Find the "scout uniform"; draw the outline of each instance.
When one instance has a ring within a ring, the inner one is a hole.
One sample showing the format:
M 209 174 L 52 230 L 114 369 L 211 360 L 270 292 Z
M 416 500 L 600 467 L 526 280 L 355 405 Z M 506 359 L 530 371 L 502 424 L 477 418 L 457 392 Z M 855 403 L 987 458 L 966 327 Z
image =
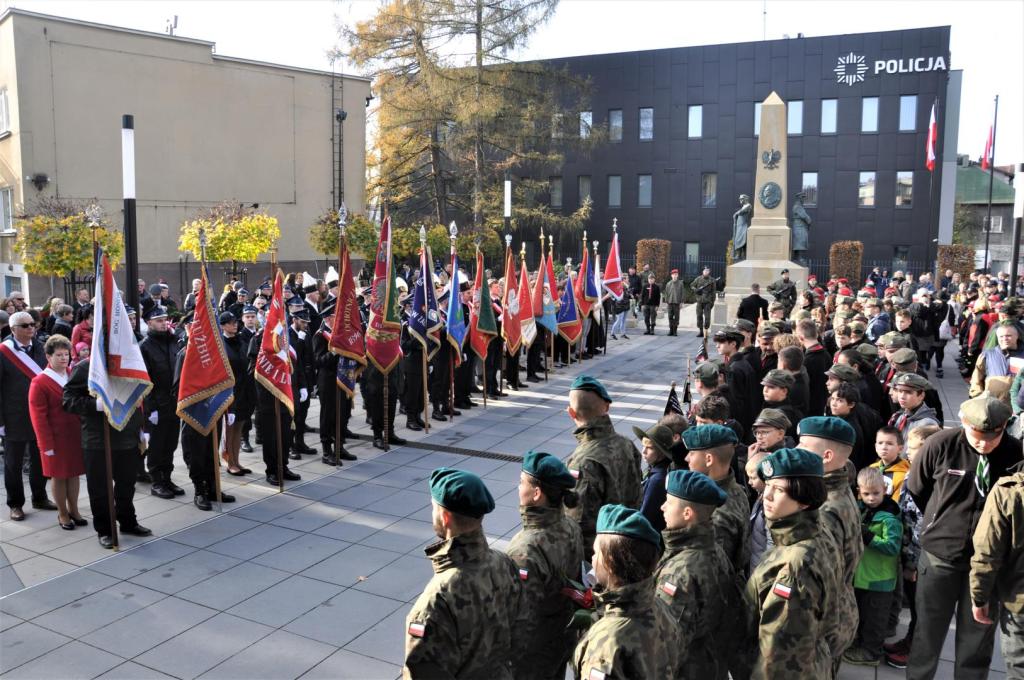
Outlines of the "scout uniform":
M 679 316 L 680 304 L 684 302 L 685 283 L 678 278 L 679 270 L 673 268 L 669 274 L 677 276 L 665 283 L 662 296 L 668 307 L 669 335 L 673 336 L 677 335 L 677 330 L 679 323 Z
M 791 373 L 782 369 L 772 369 L 765 374 L 761 381 L 762 386 L 772 386 L 784 388 L 791 391 L 795 383 L 795 379 Z M 792 423 L 798 423 L 804 415 L 792 404 L 790 397 L 788 396 L 781 401 L 775 402 L 763 401 L 763 408 L 775 409 L 783 412 Z M 786 433 L 795 436 L 796 432 L 792 429 Z
M 406 619 L 405 658 L 402 678 L 446 677 L 512 679 L 512 636 L 520 608 L 521 582 L 518 567 L 504 554 L 489 548 L 481 526 L 472 531 L 435 542 L 424 550 L 432 563 L 434 575 L 414 604 Z M 451 512 L 466 517 L 480 519 L 495 508 L 494 499 L 480 478 L 473 473 L 440 467 L 431 473 L 430 489 L 433 502 Z
M 669 427 L 662 425 L 655 425 L 645 431 L 633 425 L 633 432 L 642 444 L 644 439 L 649 440 L 653 448 L 661 454 L 662 458 L 655 463 L 649 466 L 642 483 L 642 499 L 640 507 L 640 511 L 656 531 L 662 531 L 665 527 L 665 519 L 661 508 L 666 499 L 666 480 L 672 460 L 673 432 Z
M 568 579 L 579 580 L 584 551 L 582 535 L 576 522 L 566 517 L 560 500 L 558 505 L 520 506 L 522 528 L 511 540 L 505 552 L 516 564 L 523 589 L 522 603 L 516 626 L 517 633 L 512 658 L 515 678 L 564 680 L 566 666 L 578 640 L 578 633 L 568 627 L 576 607 L 560 590 L 567 585 Z M 531 451 L 524 456 L 522 471 L 544 486 L 565 490 L 572 490 L 577 482 L 561 460 L 551 454 Z
M 910 431 L 923 426 L 933 425 L 942 426 L 935 412 L 936 411 L 923 402 L 913 410 L 901 409 L 892 415 L 889 424 L 900 431 L 905 442 Z M 931 383 L 925 378 L 915 373 L 899 373 L 892 383 L 892 388 L 904 387 L 925 392 L 933 387 Z M 906 442 L 903 449 L 906 453 Z

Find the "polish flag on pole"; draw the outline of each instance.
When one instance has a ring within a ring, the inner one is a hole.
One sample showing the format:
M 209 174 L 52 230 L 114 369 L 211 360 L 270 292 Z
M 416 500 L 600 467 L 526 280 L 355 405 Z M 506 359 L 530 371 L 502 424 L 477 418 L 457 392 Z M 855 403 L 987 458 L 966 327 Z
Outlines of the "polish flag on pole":
M 938 127 L 936 113 L 936 105 L 934 102 L 931 110 L 926 149 L 926 166 L 929 171 L 934 171 L 936 163 L 936 150 L 938 138 Z
M 605 289 L 609 291 L 613 298 L 618 301 L 622 299 L 624 293 L 624 289 L 619 256 L 619 247 L 617 229 L 617 218 L 613 222 L 613 237 L 605 267 L 606 266 L 602 283 Z
M 989 169 L 992 165 L 993 130 L 991 126 L 990 127 L 986 141 L 984 153 L 981 162 L 981 169 Z

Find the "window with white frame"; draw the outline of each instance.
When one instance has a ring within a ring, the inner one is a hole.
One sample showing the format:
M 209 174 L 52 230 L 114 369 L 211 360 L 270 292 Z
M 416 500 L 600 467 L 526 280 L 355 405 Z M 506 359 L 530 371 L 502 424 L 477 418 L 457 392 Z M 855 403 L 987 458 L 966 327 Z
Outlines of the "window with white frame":
M 580 138 L 589 138 L 591 133 L 593 119 L 592 119 L 592 111 L 580 111 L 580 127 L 579 132 Z
M 837 131 L 837 99 L 823 99 L 821 102 L 821 121 L 820 132 L 823 134 L 835 134 Z
M 10 130 L 10 113 L 8 91 L 6 87 L 0 88 L 0 134 Z
M 990 233 L 1002 233 L 1003 221 L 1001 216 L 997 215 L 993 215 L 990 219 L 991 219 L 991 229 L 987 231 Z M 985 231 L 984 225 L 989 219 L 987 216 L 983 218 L 983 231 Z
M 553 208 L 562 208 L 563 194 L 562 176 L 553 176 L 549 178 L 549 188 L 550 206 Z
M 608 113 L 609 142 L 621 142 L 623 129 L 623 113 L 621 109 L 610 109 Z
M 702 105 L 694 105 L 688 107 L 688 138 L 698 138 L 702 137 Z
M 644 141 L 654 140 L 654 109 L 649 107 L 644 107 L 639 109 L 639 140 Z
M 0 190 L 0 232 L 9 232 L 13 231 L 13 189 L 9 187 L 2 187 Z
M 787 103 L 787 133 L 790 135 L 798 135 L 802 134 L 803 115 L 803 101 L 795 100 Z
M 608 207 L 617 208 L 621 207 L 621 175 L 608 175 Z

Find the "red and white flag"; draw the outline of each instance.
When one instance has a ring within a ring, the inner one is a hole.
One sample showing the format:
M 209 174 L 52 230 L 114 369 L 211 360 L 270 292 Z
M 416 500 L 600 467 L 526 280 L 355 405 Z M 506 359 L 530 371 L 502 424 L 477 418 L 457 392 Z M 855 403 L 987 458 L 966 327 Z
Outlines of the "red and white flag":
M 981 162 L 981 169 L 989 169 L 993 163 L 993 128 L 990 126 L 986 140 L 984 153 Z
M 272 296 L 261 341 L 260 348 L 255 364 L 255 379 L 288 409 L 289 413 L 294 413 L 292 385 L 292 357 L 290 353 L 289 337 L 285 317 L 283 298 L 283 286 L 284 276 L 279 268 L 275 277 Z
M 936 105 L 934 102 L 931 110 L 926 147 L 926 166 L 929 171 L 934 171 L 936 163 L 937 152 L 936 154 L 938 135 L 938 128 L 936 112 Z
M 618 236 L 617 231 L 614 231 L 604 274 L 602 282 L 604 289 L 608 290 L 615 300 L 621 300 L 624 294 L 624 286 L 621 271 Z

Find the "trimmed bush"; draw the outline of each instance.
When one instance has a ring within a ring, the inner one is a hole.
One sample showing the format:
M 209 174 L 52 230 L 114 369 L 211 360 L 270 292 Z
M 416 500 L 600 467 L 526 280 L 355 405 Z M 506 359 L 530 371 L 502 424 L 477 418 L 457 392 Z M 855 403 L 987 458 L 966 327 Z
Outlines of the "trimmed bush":
M 642 270 L 644 264 L 650 264 L 660 285 L 664 284 L 669 278 L 669 265 L 671 249 L 671 241 L 659 239 L 640 239 L 636 245 L 636 263 L 638 271 Z
M 863 256 L 863 243 L 859 241 L 839 241 L 832 244 L 829 254 L 830 268 L 830 277 L 835 278 L 845 277 L 856 290 L 862 282 L 861 271 Z
M 975 270 L 975 249 L 969 245 L 953 244 L 951 245 L 939 245 L 937 254 L 938 270 L 942 276 L 947 269 L 960 274 L 963 280 L 967 281 L 971 272 Z

